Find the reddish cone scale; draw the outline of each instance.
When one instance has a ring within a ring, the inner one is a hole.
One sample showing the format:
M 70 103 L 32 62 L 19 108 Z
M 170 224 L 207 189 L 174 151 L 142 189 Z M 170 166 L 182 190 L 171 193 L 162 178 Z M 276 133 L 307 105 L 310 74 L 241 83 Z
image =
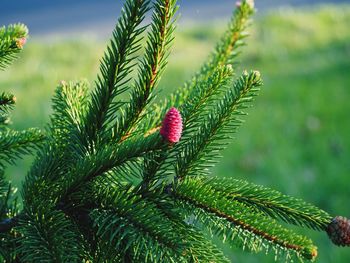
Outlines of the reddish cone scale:
M 163 120 L 162 125 L 160 131 L 161 136 L 166 140 L 171 143 L 175 143 L 179 141 L 180 140 L 183 126 L 182 125 L 182 120 L 180 112 L 175 108 L 173 106 L 166 114 Z
M 336 216 L 338 217 L 333 218 L 327 228 L 327 232 L 329 237 L 332 241 L 335 244 L 339 246 L 350 246 L 350 220 L 346 218 L 341 216 Z

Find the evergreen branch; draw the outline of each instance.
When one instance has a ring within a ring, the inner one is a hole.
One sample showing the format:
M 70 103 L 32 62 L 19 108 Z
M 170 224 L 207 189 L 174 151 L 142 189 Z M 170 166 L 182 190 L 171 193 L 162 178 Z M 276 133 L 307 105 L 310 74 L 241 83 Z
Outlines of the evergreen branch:
M 0 168 L 4 166 L 4 162 L 9 164 L 13 164 L 16 159 L 25 154 L 30 154 L 40 146 L 45 139 L 45 135 L 41 131 L 37 129 L 28 129 L 28 130 L 17 132 L 19 131 L 8 130 L 4 131 L 0 131 Z
M 16 229 L 21 236 L 18 241 L 19 242 L 19 246 L 16 251 L 20 256 L 22 262 L 56 262 L 58 263 L 65 262 L 69 263 L 74 262 L 81 262 L 80 256 L 79 235 L 72 224 L 62 212 L 53 210 L 53 212 L 46 208 L 42 208 L 36 211 L 27 209 L 20 219 L 19 225 Z
M 292 252 L 307 259 L 313 259 L 317 256 L 317 252 L 316 248 L 311 241 L 288 230 L 277 224 L 276 221 L 257 212 L 236 201 L 230 201 L 223 197 L 221 192 L 215 191 L 209 187 L 205 186 L 198 186 L 196 180 L 188 178 L 178 183 L 173 193 L 174 197 L 179 200 L 185 202 L 193 208 L 196 208 L 206 213 L 206 216 L 210 215 L 223 220 L 230 224 L 238 232 L 245 232 L 245 239 L 244 244 L 254 250 L 260 250 L 263 243 L 266 246 L 271 245 L 276 249 L 280 248 L 288 252 Z
M 0 113 L 8 113 L 8 110 L 12 108 L 16 101 L 16 97 L 12 94 L 7 93 L 3 92 L 0 95 Z
M 4 222 L 0 222 L 0 233 L 2 232 L 6 232 L 7 224 L 12 225 L 12 222 L 10 222 L 6 221 L 7 217 L 11 216 L 11 212 L 13 213 L 14 211 L 10 211 L 12 207 L 9 207 L 9 203 L 12 196 L 15 191 L 15 190 L 5 179 L 3 170 L 0 170 L 0 219 L 5 219 L 5 221 Z
M 232 68 L 229 64 L 228 66 L 219 66 L 207 80 L 203 80 L 198 83 L 183 105 L 181 105 L 180 110 L 183 121 L 183 126 L 185 127 L 183 135 L 190 132 L 192 127 L 203 121 L 203 115 L 206 115 L 208 111 L 208 107 L 211 103 L 216 104 L 216 96 L 225 90 L 231 80 L 233 76 L 233 72 Z
M 7 92 L 2 92 L 0 95 L 0 125 L 4 125 L 8 124 L 9 123 L 9 119 L 8 115 L 10 110 L 12 109 L 16 101 L 16 97 L 12 94 L 6 93 Z M 0 127 L 1 129 L 1 126 Z
M 223 65 L 231 63 L 236 54 L 231 51 L 241 46 L 239 41 L 243 39 L 245 34 L 241 33 L 246 26 L 246 21 L 253 11 L 251 5 L 244 1 L 240 8 L 236 10 L 229 25 L 228 32 L 225 34 L 206 64 L 202 66 L 201 70 L 196 75 L 191 82 L 186 83 L 184 87 L 175 94 L 171 95 L 172 98 L 176 98 L 165 102 L 163 107 L 157 104 L 153 105 L 153 109 L 146 120 L 143 124 L 142 130 L 147 130 L 160 124 L 160 120 L 164 115 L 166 110 L 171 106 L 178 106 L 183 104 L 180 108 L 184 123 L 184 127 L 183 136 L 189 133 L 195 125 L 204 121 L 200 118 L 197 118 L 210 99 L 214 97 L 226 83 L 232 73 L 232 68 Z M 168 156 L 174 155 L 175 149 L 180 148 L 181 142 L 174 150 L 166 153 L 162 153 L 162 159 L 155 160 L 149 159 L 148 163 L 154 163 L 153 168 L 160 167 L 158 174 L 162 177 L 166 176 L 172 158 Z M 155 169 L 144 172 L 148 178 L 152 178 L 156 179 Z M 149 180 L 144 184 L 149 184 Z
M 0 112 L 0 130 L 3 130 L 7 128 L 6 125 L 8 125 L 10 123 L 10 119 L 8 115 L 9 114 L 5 114 Z
M 194 97 L 196 92 L 197 92 L 196 87 L 208 81 L 208 79 L 214 75 L 217 69 L 226 65 L 230 65 L 234 66 L 234 61 L 239 53 L 238 48 L 244 45 L 243 39 L 249 35 L 244 31 L 248 25 L 249 18 L 254 12 L 254 8 L 250 1 L 243 0 L 240 6 L 233 13 L 231 20 L 225 33 L 217 44 L 213 52 L 195 75 L 181 87 L 169 96 L 170 99 L 166 99 L 152 106 L 153 110 L 151 111 L 149 117 L 143 122 L 143 126 L 149 123 L 154 123 L 159 124 L 166 111 L 171 107 L 175 107 L 177 108 L 185 103 L 189 97 Z
M 169 194 L 167 187 L 161 186 L 156 187 L 152 190 L 147 189 L 142 191 L 142 197 L 149 202 L 153 203 L 156 208 L 163 214 L 163 216 L 170 220 L 175 224 L 178 235 L 183 235 L 182 239 L 186 239 L 188 243 L 188 247 L 187 252 L 183 256 L 187 258 L 187 262 L 230 262 L 218 248 L 211 242 L 204 237 L 198 228 L 191 224 L 186 221 L 186 215 L 185 211 L 174 202 L 172 198 Z
M 0 198 L 4 198 L 2 197 L 6 196 L 8 189 L 8 183 L 6 179 L 5 178 L 4 170 L 0 168 Z M 2 217 L 2 215 L 0 212 L 0 217 Z
M 169 152 L 169 148 L 163 150 L 151 152 L 144 157 L 143 163 L 142 176 L 142 180 L 140 183 L 141 188 L 139 190 L 144 191 L 156 185 L 158 181 L 156 176 L 157 174 L 161 174 L 164 178 L 168 171 L 164 168 L 163 164 L 168 156 Z
M 15 24 L 7 26 L 0 27 L 0 70 L 3 70 L 7 66 L 12 63 L 12 61 L 16 59 L 17 55 L 22 49 L 28 35 L 28 30 L 26 26 L 22 24 Z
M 145 54 L 140 64 L 138 78 L 130 95 L 131 99 L 129 104 L 126 105 L 124 112 L 116 123 L 114 135 L 118 140 L 123 140 L 131 135 L 136 125 L 144 115 L 144 108 L 148 105 L 152 98 L 152 93 L 158 83 L 167 63 L 167 58 L 169 54 L 169 50 L 173 37 L 173 32 L 175 27 L 173 18 L 177 9 L 176 4 L 176 0 L 156 0 L 153 5 L 154 9 L 152 17 L 151 31 L 148 34 L 148 40 L 146 45 Z
M 0 169 L 0 229 L 0 262 L 13 262 L 14 257 L 15 243 L 15 239 L 14 234 L 9 231 L 18 224 L 17 205 L 16 198 L 12 198 L 16 190 L 6 181 L 4 174 L 4 170 Z
M 212 53 L 196 75 L 188 82 L 186 82 L 184 86 L 176 91 L 173 95 L 174 98 L 173 105 L 180 105 L 187 100 L 188 96 L 192 96 L 193 90 L 199 82 L 207 80 L 215 71 L 219 66 L 230 65 L 234 66 L 234 60 L 238 53 L 237 49 L 244 44 L 243 39 L 248 36 L 244 31 L 248 24 L 249 17 L 254 13 L 254 9 L 251 3 L 247 0 L 243 0 L 240 6 L 236 8 L 233 14 L 227 30 L 223 35 L 223 36 Z
M 24 184 L 23 191 L 23 195 L 27 197 L 24 199 L 31 203 L 37 198 L 37 191 L 36 187 L 43 188 L 49 187 L 38 182 L 57 180 L 67 175 L 72 167 L 71 160 L 79 160 L 86 150 L 82 131 L 84 118 L 83 117 L 87 107 L 87 99 L 86 95 L 88 90 L 88 85 L 87 81 L 69 82 L 62 81 L 56 89 L 53 99 L 53 115 L 52 115 L 48 138 L 46 143 L 39 152 L 35 161 L 32 166 Z
M 111 189 L 102 189 L 94 193 L 97 197 L 98 203 L 102 203 L 104 209 L 94 210 L 92 216 L 98 229 L 97 234 L 101 239 L 106 241 L 115 248 L 123 255 L 130 246 L 133 259 L 137 262 L 164 262 L 179 262 L 186 247 L 185 241 L 182 235 L 177 235 L 178 232 L 173 222 L 164 217 L 155 206 L 145 200 L 140 196 L 135 194 L 132 189 L 115 191 L 115 189 Z M 127 245 L 123 248 L 123 239 Z
M 0 261 L 3 262 L 16 262 L 15 252 L 14 254 L 14 252 L 16 247 L 16 243 L 15 238 L 13 233 L 6 233 L 4 234 L 0 232 Z
M 141 167 L 141 162 L 142 158 L 134 158 L 131 160 L 127 161 L 120 165 L 119 165 L 111 170 L 110 172 L 103 176 L 103 184 L 114 185 L 120 187 L 125 187 L 126 185 L 135 184 L 135 183 L 140 181 L 142 168 Z
M 29 185 L 35 185 L 40 181 L 52 181 L 66 175 L 71 167 L 70 160 L 77 160 L 82 156 L 85 151 L 84 138 L 82 138 L 83 120 L 83 116 L 86 111 L 87 103 L 87 97 L 88 85 L 86 81 L 70 82 L 61 81 L 60 85 L 56 88 L 53 100 L 53 113 L 46 142 L 44 146 L 38 151 L 37 157 L 32 166 L 23 187 L 24 191 L 29 193 L 35 187 Z M 28 200 L 36 197 L 36 190 L 31 195 L 27 195 Z
M 13 227 L 17 225 L 18 221 L 18 215 L 17 197 L 14 197 L 15 192 L 16 194 L 17 189 L 12 187 L 12 186 L 5 178 L 4 171 L 0 168 L 0 239 L 4 243 L 6 238 L 1 236 L 2 233 L 6 233 L 3 235 L 6 236 Z
M 194 92 L 180 108 L 184 129 L 182 133 L 182 140 L 191 138 L 191 132 L 199 128 L 195 126 L 201 126 L 208 113 L 209 107 L 211 103 L 215 103 L 215 98 L 219 93 L 223 91 L 225 87 L 231 78 L 233 73 L 230 66 L 223 67 L 220 67 L 215 71 L 213 76 L 208 79 L 210 80 L 199 83 Z M 165 177 L 169 172 L 169 168 L 174 159 L 170 158 L 175 155 L 180 146 L 177 147 L 169 148 L 165 151 L 159 152 L 160 153 L 155 152 L 146 157 L 144 163 L 144 186 L 152 184 L 151 182 L 155 181 L 161 177 Z M 181 145 L 181 140 L 177 145 Z
M 175 217 L 172 216 L 173 205 L 167 202 L 169 196 L 159 193 L 150 193 L 146 196 L 136 195 L 134 189 L 122 190 L 117 191 L 116 187 L 109 190 L 104 190 L 104 194 L 93 192 L 94 195 L 100 196 L 98 203 L 102 202 L 103 207 L 110 207 L 109 214 L 104 214 L 100 219 L 109 221 L 101 223 L 103 230 L 99 229 L 102 240 L 107 240 L 112 241 L 108 236 L 113 238 L 113 247 L 117 249 L 123 257 L 125 252 L 131 253 L 130 258 L 137 262 L 200 262 L 204 261 L 229 262 L 219 250 L 212 244 L 205 239 L 198 231 L 182 221 L 174 221 Z M 136 242 L 143 242 L 143 244 L 132 244 L 134 238 Z M 161 194 L 155 199 L 151 198 L 157 194 Z M 132 249 L 135 247 L 144 247 L 144 249 Z M 129 246 L 123 247 L 125 243 Z M 119 220 L 124 221 L 118 224 Z M 106 228 L 114 228 L 109 230 Z M 174 244 L 176 247 L 174 252 Z M 169 248 L 169 255 L 167 252 Z
M 129 262 L 140 261 L 144 262 L 145 255 L 139 254 L 143 259 L 136 259 L 132 249 L 134 246 L 127 239 L 129 232 L 135 232 L 136 223 L 126 222 L 122 225 L 117 225 L 115 218 L 119 216 L 119 212 L 130 214 L 130 220 L 134 220 L 135 216 L 131 214 L 140 212 L 144 218 L 149 213 L 144 214 L 142 209 L 137 207 L 139 205 L 150 208 L 149 217 L 159 216 L 163 220 L 141 220 L 142 224 L 147 224 L 147 229 L 151 224 L 151 229 L 156 228 L 158 232 L 159 227 L 154 226 L 153 222 L 167 221 L 172 227 L 165 226 L 165 230 L 174 232 L 173 235 L 177 237 L 186 248 L 181 254 L 182 260 L 178 259 L 177 262 L 200 262 L 204 261 L 223 262 L 229 262 L 221 252 L 203 236 L 192 226 L 184 222 L 179 208 L 175 206 L 169 195 L 165 194 L 162 187 L 158 187 L 153 191 L 149 191 L 138 194 L 137 188 L 123 186 L 121 187 L 115 184 L 100 183 L 102 178 L 96 178 L 94 181 L 82 187 L 79 193 L 74 193 L 66 203 L 79 204 L 78 207 L 72 207 L 68 209 L 74 213 L 79 213 L 85 209 L 90 209 L 94 207 L 101 207 L 93 211 L 110 213 L 109 221 L 114 220 L 111 224 L 106 223 L 103 227 L 118 227 L 123 240 L 118 239 L 119 233 L 112 237 L 118 242 L 118 246 L 127 250 L 120 252 L 115 244 L 108 244 L 112 241 L 106 236 L 100 236 L 98 247 L 100 247 L 99 253 L 104 260 L 117 261 L 116 257 L 128 257 Z M 138 240 L 144 240 L 140 236 L 140 232 L 144 233 L 144 230 L 138 230 Z M 124 228 L 130 226 L 133 230 L 128 231 Z M 130 209 L 126 208 L 126 203 L 130 203 Z M 118 203 L 115 202 L 115 196 L 118 196 Z M 127 231 L 127 235 L 122 235 L 123 231 Z M 108 232 L 107 235 L 112 235 L 112 232 Z M 155 258 L 152 262 L 158 262 Z M 83 220 L 79 220 L 80 225 Z M 91 231 L 90 227 L 87 231 Z M 125 214 L 122 216 L 126 218 Z
M 89 155 L 78 161 L 71 171 L 68 177 L 62 178 L 56 182 L 56 184 L 59 190 L 61 197 L 66 196 L 80 188 L 81 185 L 125 163 L 126 162 L 143 156 L 149 152 L 161 149 L 166 146 L 160 137 L 159 133 L 153 134 L 147 137 L 136 138 L 132 138 L 117 145 L 115 144 L 106 145 L 100 149 L 97 149 L 96 153 Z
M 203 73 L 207 74 L 214 71 L 216 67 L 221 66 L 228 64 L 233 65 L 234 61 L 233 61 L 237 54 L 236 51 L 240 46 L 244 45 L 243 40 L 249 35 L 243 31 L 247 28 L 248 24 L 248 20 L 250 16 L 254 13 L 254 7 L 250 0 L 243 0 L 240 5 L 236 8 L 226 31 L 220 41 L 217 45 L 213 53 L 209 56 L 209 61 L 205 63 L 202 67 L 200 71 L 202 76 Z
M 262 84 L 259 72 L 254 71 L 249 74 L 245 72 L 235 83 L 233 88 L 228 90 L 222 100 L 215 106 L 214 110 L 207 114 L 206 120 L 201 125 L 194 134 L 190 134 L 187 138 L 183 138 L 180 143 L 175 146 L 177 154 L 175 165 L 177 177 L 181 179 L 187 175 L 193 175 L 199 172 L 204 173 L 212 164 L 217 157 L 217 153 L 224 148 L 227 143 L 226 140 L 230 138 L 229 135 L 236 131 L 237 127 L 239 127 L 242 121 L 237 117 L 244 114 L 241 110 L 246 108 L 248 103 L 252 101 L 258 90 L 257 88 Z M 186 127 L 183 132 L 186 134 Z
M 280 219 L 288 223 L 311 228 L 317 230 L 325 230 L 332 218 L 328 213 L 314 206 L 296 198 L 281 194 L 280 192 L 267 188 L 243 181 L 230 178 L 223 178 L 214 177 L 210 178 L 196 178 L 198 184 L 210 187 L 214 190 L 222 193 L 222 196 L 231 201 L 237 201 L 257 211 L 276 219 Z
M 144 31 L 145 27 L 139 27 L 144 18 L 145 14 L 148 10 L 149 0 L 127 0 L 122 11 L 122 15 L 119 19 L 113 34 L 110 44 L 107 49 L 101 62 L 100 70 L 100 74 L 97 79 L 96 84 L 96 88 L 92 94 L 91 102 L 86 116 L 85 127 L 89 141 L 88 145 L 94 145 L 99 133 L 105 131 L 108 125 L 115 116 L 116 112 L 123 103 L 114 99 L 119 95 L 124 92 L 129 81 L 128 77 L 133 67 L 132 62 L 136 53 L 140 48 L 139 44 L 140 40 L 139 36 Z
M 83 154 L 86 149 L 82 148 L 84 144 L 83 131 L 84 121 L 83 117 L 87 110 L 88 103 L 87 99 L 88 85 L 87 81 L 69 82 L 62 81 L 55 91 L 55 95 L 53 98 L 53 114 L 51 118 L 51 127 L 53 140 L 54 140 L 61 145 L 59 147 L 65 146 L 66 149 L 61 150 L 66 154 L 70 154 L 69 158 L 75 158 Z
M 53 206 L 54 205 L 78 190 L 84 185 L 95 178 L 104 174 L 129 161 L 143 156 L 148 152 L 161 149 L 166 146 L 158 133 L 144 137 L 134 138 L 127 140 L 122 143 L 107 144 L 98 148 L 94 153 L 83 156 L 77 159 L 75 163 L 67 162 L 63 161 L 63 164 L 55 155 L 46 154 L 42 156 L 42 161 L 35 163 L 25 181 L 22 194 L 27 205 L 33 205 L 42 198 L 46 198 L 47 202 L 51 201 Z M 50 173 L 52 172 L 59 177 L 50 180 Z M 42 164 L 46 159 L 47 165 Z
M 155 233 L 150 232 L 152 228 L 143 224 L 134 218 L 119 216 L 114 210 L 100 211 L 95 210 L 92 215 L 96 223 L 95 223 L 98 228 L 97 234 L 101 240 L 106 240 L 107 244 L 106 247 L 112 247 L 124 257 L 126 253 L 129 253 L 128 257 L 131 258 L 131 262 L 180 262 L 181 251 L 174 251 L 174 243 L 168 243 L 168 236 L 156 236 L 159 234 L 159 230 Z M 162 224 L 155 226 L 163 226 Z M 129 248 L 132 251 L 128 251 Z
M 250 0 L 235 3 L 237 7 L 226 33 L 206 62 L 192 79 L 170 96 L 169 100 L 150 106 L 156 88 L 165 69 L 175 26 L 176 0 L 154 0 L 152 19 L 147 39 L 144 57 L 140 60 L 137 79 L 131 84 L 132 72 L 136 64 L 136 54 L 141 48 L 142 34 L 146 28 L 141 24 L 152 0 L 127 0 L 101 63 L 95 89 L 89 99 L 85 82 L 61 82 L 53 99 L 53 112 L 47 138 L 35 129 L 16 133 L 5 127 L 8 112 L 16 101 L 13 95 L 0 93 L 0 261 L 13 262 L 208 262 L 230 262 L 207 237 L 208 233 L 252 251 L 274 250 L 277 256 L 284 252 L 287 260 L 300 259 L 315 260 L 318 251 L 310 240 L 278 224 L 277 220 L 318 230 L 324 230 L 335 245 L 350 246 L 350 220 L 340 216 L 332 218 L 325 212 L 307 203 L 266 188 L 238 180 L 207 177 L 207 170 L 216 160 L 219 151 L 227 145 L 227 140 L 241 123 L 240 117 L 256 95 L 261 82 L 259 72 L 244 73 L 231 87 L 234 61 L 246 35 L 245 31 L 249 16 L 254 12 L 254 2 Z M 11 163 L 22 154 L 31 153 L 38 148 L 38 154 L 22 188 L 23 210 L 19 212 L 13 190 L 4 178 L 3 163 Z M 0 29 L 0 69 L 8 65 L 22 48 L 26 40 L 27 30 L 22 24 Z M 123 101 L 120 97 L 130 86 L 130 102 Z M 166 115 L 159 132 L 159 124 L 166 110 L 175 106 Z M 38 146 L 45 138 L 44 148 Z

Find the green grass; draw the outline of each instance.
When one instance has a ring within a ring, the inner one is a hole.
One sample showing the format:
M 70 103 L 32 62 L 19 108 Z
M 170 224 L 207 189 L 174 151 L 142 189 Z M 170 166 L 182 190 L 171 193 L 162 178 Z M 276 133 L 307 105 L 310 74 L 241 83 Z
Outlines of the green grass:
M 224 156 L 219 165 L 212 170 L 214 174 L 222 176 L 234 176 L 277 189 L 285 193 L 302 198 L 323 208 L 332 214 L 350 216 L 348 202 L 350 195 L 348 188 L 350 165 L 350 91 L 350 6 L 333 7 L 329 6 L 312 10 L 283 10 L 258 17 L 250 31 L 252 36 L 248 41 L 238 73 L 244 68 L 261 70 L 264 80 L 264 86 L 244 125 L 240 128 L 233 143 L 223 152 Z M 33 38 L 29 41 L 21 58 L 8 70 L 0 73 L 0 86 L 15 93 L 18 99 L 18 105 L 13 115 L 14 126 L 19 129 L 34 126 L 44 127 L 47 122 L 50 111 L 50 98 L 57 83 L 62 79 L 69 80 L 85 77 L 93 83 L 105 44 L 94 40 L 85 39 L 65 41 L 41 41 Z M 159 86 L 165 91 L 161 96 L 177 87 L 186 79 L 190 77 L 206 56 L 224 29 L 224 23 L 179 28 L 168 68 Z M 302 231 L 314 239 L 319 248 L 319 262 L 347 262 L 350 257 L 350 248 L 337 248 L 331 244 L 324 233 Z M 234 262 L 272 262 L 273 256 L 257 255 L 248 255 L 237 250 L 232 253 L 227 250 Z M 9 176 L 18 186 L 23 179 L 30 160 L 29 158 L 8 170 Z

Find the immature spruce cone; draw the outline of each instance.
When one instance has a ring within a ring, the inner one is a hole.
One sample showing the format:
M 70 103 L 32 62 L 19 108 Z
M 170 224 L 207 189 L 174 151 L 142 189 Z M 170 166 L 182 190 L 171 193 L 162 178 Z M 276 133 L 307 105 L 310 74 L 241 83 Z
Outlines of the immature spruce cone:
M 332 241 L 335 244 L 339 246 L 350 246 L 350 220 L 346 218 L 341 216 L 334 217 L 327 227 L 326 231 L 327 231 L 329 237 Z
M 164 139 L 171 143 L 174 143 L 179 141 L 181 137 L 182 129 L 182 119 L 180 113 L 177 109 L 173 107 L 166 114 L 162 123 L 162 126 L 160 130 L 160 133 Z

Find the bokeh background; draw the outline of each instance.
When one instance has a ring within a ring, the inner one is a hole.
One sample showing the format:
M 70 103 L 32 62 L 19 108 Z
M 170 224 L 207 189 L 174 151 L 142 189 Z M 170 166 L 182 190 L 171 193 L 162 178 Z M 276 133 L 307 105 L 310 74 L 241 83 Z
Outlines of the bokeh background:
M 224 151 L 222 161 L 212 171 L 217 175 L 241 178 L 276 189 L 290 195 L 302 198 L 323 208 L 334 215 L 341 214 L 350 218 L 349 192 L 350 159 L 350 1 L 315 1 L 292 0 L 288 1 L 256 0 L 258 11 L 249 30 L 251 34 L 241 56 L 237 74 L 244 69 L 257 69 L 261 71 L 264 79 L 264 87 L 232 144 Z M 7 70 L 0 73 L 0 88 L 14 93 L 18 100 L 12 119 L 14 128 L 44 127 L 48 121 L 53 91 L 59 81 L 86 78 L 92 83 L 98 71 L 99 61 L 119 13 L 123 1 L 113 0 L 98 1 L 88 0 L 67 1 L 21 0 L 14 1 L 2 0 L 0 4 L 0 25 L 22 21 L 29 26 L 31 35 L 19 60 Z M 174 89 L 191 76 L 204 60 L 224 30 L 235 4 L 232 0 L 181 0 L 179 12 L 181 16 L 169 64 L 160 84 L 162 96 Z M 302 233 L 312 237 L 319 248 L 318 262 L 349 263 L 350 249 L 333 247 L 325 234 L 297 229 Z M 273 262 L 273 255 L 251 255 L 236 249 L 225 248 L 225 252 L 231 257 L 233 262 Z M 30 157 L 7 169 L 9 177 L 19 188 L 31 161 Z

